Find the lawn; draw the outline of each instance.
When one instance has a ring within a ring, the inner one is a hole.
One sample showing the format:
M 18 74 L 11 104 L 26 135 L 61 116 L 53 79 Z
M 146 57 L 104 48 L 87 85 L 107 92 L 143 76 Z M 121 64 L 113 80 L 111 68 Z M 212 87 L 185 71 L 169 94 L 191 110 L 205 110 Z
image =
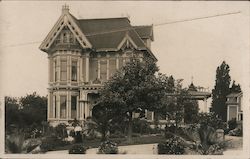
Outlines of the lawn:
M 110 138 L 109 140 L 117 143 L 119 147 L 120 146 L 132 145 L 149 144 L 158 143 L 166 139 L 165 138 L 163 135 L 157 134 L 159 135 L 146 135 L 139 137 L 132 137 L 132 142 L 129 143 L 126 138 Z M 98 148 L 101 142 L 100 139 L 95 139 L 91 140 L 84 140 L 83 143 L 86 146 L 90 148 Z M 52 150 L 54 151 L 63 150 L 67 150 L 71 148 L 74 144 L 69 144 L 71 145 L 61 146 L 63 147 L 58 147 Z

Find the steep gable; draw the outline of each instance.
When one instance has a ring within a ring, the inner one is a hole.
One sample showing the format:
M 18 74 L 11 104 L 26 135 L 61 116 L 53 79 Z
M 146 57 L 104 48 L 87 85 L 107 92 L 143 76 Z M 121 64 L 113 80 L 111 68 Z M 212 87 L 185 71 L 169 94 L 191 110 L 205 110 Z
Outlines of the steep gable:
M 83 48 L 91 48 L 92 46 L 91 44 L 78 26 L 75 22 L 74 17 L 66 10 L 65 12 L 65 7 L 62 14 L 52 29 L 42 43 L 39 48 L 44 51 L 48 53 L 51 46 L 54 42 L 63 29 L 64 27 L 65 29 L 66 25 L 73 34 L 79 43 L 82 47 Z

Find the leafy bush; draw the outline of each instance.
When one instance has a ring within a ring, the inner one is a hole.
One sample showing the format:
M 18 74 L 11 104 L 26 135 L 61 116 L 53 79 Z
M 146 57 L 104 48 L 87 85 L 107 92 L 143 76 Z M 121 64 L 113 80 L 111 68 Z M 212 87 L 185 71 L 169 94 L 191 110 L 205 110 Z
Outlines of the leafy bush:
M 66 124 L 62 123 L 61 123 L 55 127 L 54 130 L 56 134 L 57 137 L 63 138 L 67 137 L 67 131 L 66 126 L 67 128 Z
M 132 123 L 133 127 L 133 132 L 135 133 L 146 134 L 150 132 L 151 131 L 150 124 L 145 120 L 143 120 L 139 118 L 135 118 L 134 120 L 133 118 L 133 125 Z
M 116 132 L 112 134 L 108 137 L 113 138 L 124 138 L 125 136 L 122 132 L 118 131 L 114 131 Z
M 228 124 L 229 130 L 233 130 L 234 129 L 237 127 L 237 123 L 236 118 L 234 118 L 230 120 L 229 119 Z
M 107 141 L 102 142 L 100 146 L 99 145 L 98 153 L 103 154 L 117 154 L 118 152 L 118 147 L 116 143 L 112 142 L 107 140 Z
M 85 154 L 87 149 L 84 145 L 80 144 L 78 145 L 73 145 L 69 150 L 69 154 Z
M 198 118 L 199 124 L 203 124 L 211 127 L 215 129 L 215 130 L 217 129 L 221 129 L 225 130 L 226 128 L 226 123 L 221 119 L 214 113 L 200 113 Z
M 184 146 L 183 146 L 181 141 L 179 137 L 172 137 L 174 138 L 170 138 L 168 139 L 164 142 L 158 144 L 158 154 L 178 154 L 176 155 L 184 154 Z
M 64 140 L 58 138 L 54 136 L 49 136 L 51 137 L 47 137 L 43 140 L 41 145 L 40 146 L 41 150 L 44 152 L 48 151 L 53 150 L 58 147 L 64 146 L 69 144 L 69 142 L 63 141 Z

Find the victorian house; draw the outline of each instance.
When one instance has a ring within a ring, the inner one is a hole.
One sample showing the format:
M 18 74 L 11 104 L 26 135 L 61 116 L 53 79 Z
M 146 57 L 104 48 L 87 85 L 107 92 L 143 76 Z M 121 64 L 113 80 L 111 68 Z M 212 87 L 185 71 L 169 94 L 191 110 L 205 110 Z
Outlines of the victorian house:
M 153 29 L 152 25 L 146 26 L 132 26 L 128 17 L 99 19 L 78 19 L 71 14 L 70 14 L 68 6 L 63 6 L 61 15 L 56 23 L 40 46 L 40 49 L 48 54 L 49 87 L 48 88 L 48 121 L 51 123 L 67 122 L 67 121 L 76 119 L 82 121 L 84 121 L 87 117 L 92 115 L 92 109 L 98 97 L 98 91 L 103 87 L 103 83 L 106 81 L 129 60 L 132 56 L 141 60 L 146 57 L 156 60 L 156 58 L 153 54 L 150 49 L 151 42 L 154 40 L 153 35 Z
M 243 118 L 243 114 L 242 103 L 243 93 L 241 92 L 234 92 L 227 95 L 227 99 L 226 103 L 227 107 L 227 121 L 234 119 L 236 119 L 237 122 L 242 122 Z

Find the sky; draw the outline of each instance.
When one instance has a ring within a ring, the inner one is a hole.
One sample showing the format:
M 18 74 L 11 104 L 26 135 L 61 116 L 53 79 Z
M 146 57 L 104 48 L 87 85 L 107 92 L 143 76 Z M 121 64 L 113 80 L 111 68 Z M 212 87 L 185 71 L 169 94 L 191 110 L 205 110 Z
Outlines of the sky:
M 47 54 L 39 50 L 39 46 L 51 29 L 61 14 L 62 5 L 66 4 L 70 6 L 70 11 L 76 18 L 105 18 L 129 16 L 132 25 L 154 25 L 154 42 L 152 42 L 152 51 L 158 59 L 157 63 L 160 68 L 160 72 L 168 75 L 172 75 L 177 79 L 184 79 L 183 86 L 187 87 L 191 82 L 192 75 L 194 84 L 208 88 L 213 89 L 215 82 L 216 68 L 225 60 L 230 67 L 230 74 L 232 79 L 241 84 L 243 91 L 248 89 L 249 63 L 249 40 L 250 36 L 249 29 L 249 7 L 248 2 L 204 2 L 159 1 L 155 2 L 149 1 L 144 2 L 140 1 L 129 1 L 125 2 L 119 1 L 93 1 L 85 2 L 77 1 L 73 2 L 65 1 L 30 1 L 26 2 L 4 1 L 0 3 L 0 89 L 2 94 L 15 97 L 24 96 L 35 91 L 40 95 L 47 96 L 48 78 L 48 63 Z M 157 24 L 179 20 L 210 16 L 234 12 L 240 11 L 240 13 L 197 20 L 158 26 Z

